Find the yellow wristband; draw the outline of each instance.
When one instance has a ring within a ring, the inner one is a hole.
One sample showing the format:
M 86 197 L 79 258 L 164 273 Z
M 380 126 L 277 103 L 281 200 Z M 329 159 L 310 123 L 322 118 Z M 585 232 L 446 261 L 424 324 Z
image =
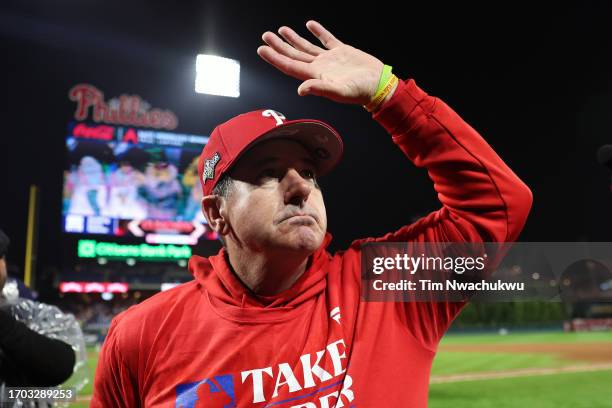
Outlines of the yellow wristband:
M 392 73 L 386 84 L 378 91 L 370 102 L 363 107 L 369 112 L 374 111 L 391 91 L 395 86 L 398 82 L 398 78 Z

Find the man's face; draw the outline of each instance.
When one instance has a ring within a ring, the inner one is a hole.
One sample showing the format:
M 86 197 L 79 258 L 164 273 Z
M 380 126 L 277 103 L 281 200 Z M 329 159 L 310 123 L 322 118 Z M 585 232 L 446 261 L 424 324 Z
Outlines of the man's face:
M 263 142 L 250 149 L 235 165 L 230 174 L 235 181 L 227 201 L 227 220 L 239 243 L 251 249 L 260 251 L 291 250 L 299 251 L 309 255 L 321 245 L 327 228 L 326 212 L 321 191 L 316 184 L 316 168 L 309 152 L 299 143 L 289 139 L 277 139 Z

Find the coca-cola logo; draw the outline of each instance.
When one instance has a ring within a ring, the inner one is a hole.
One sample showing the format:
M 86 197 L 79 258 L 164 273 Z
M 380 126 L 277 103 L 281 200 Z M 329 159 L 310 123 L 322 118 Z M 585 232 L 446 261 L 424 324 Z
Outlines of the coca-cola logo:
M 114 136 L 114 129 L 112 126 L 102 125 L 89 126 L 82 123 L 77 123 L 72 132 L 74 137 L 86 139 L 94 139 L 107 141 L 111 141 Z
M 69 90 L 69 98 L 77 103 L 74 118 L 79 121 L 86 120 L 89 116 L 91 121 L 105 123 L 173 130 L 178 126 L 178 119 L 172 111 L 153 108 L 138 95 L 123 95 L 104 101 L 104 93 L 91 84 L 77 84 Z

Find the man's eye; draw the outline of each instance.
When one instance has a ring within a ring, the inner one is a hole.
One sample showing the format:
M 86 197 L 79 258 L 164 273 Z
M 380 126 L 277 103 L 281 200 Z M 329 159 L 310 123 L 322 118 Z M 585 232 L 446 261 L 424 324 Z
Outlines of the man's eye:
M 265 169 L 259 173 L 259 178 L 273 178 L 277 177 L 276 171 L 273 169 Z

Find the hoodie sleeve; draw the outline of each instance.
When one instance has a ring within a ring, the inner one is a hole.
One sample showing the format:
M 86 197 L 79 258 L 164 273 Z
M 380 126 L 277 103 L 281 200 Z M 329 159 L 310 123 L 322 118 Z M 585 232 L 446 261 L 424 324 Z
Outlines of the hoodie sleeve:
M 414 80 L 408 80 L 399 84 L 392 98 L 373 116 L 392 137 L 393 141 L 417 167 L 426 168 L 442 207 L 414 223 L 378 238 L 368 238 L 356 241 L 350 246 L 355 249 L 368 242 L 510 242 L 516 240 L 524 225 L 532 204 L 532 192 L 502 160 L 479 134 L 445 103 L 439 99 L 428 95 L 415 84 Z M 464 303 L 426 303 L 409 302 L 401 306 L 407 314 L 406 319 L 414 323 L 413 333 L 420 340 L 434 348 Z
M 115 407 L 135 407 L 140 406 L 138 399 L 138 394 L 137 381 L 120 351 L 119 340 L 121 326 L 118 325 L 121 314 L 113 320 L 113 321 L 100 353 L 98 363 L 95 374 L 93 394 L 90 406 L 94 408 Z
M 25 324 L 17 320 L 6 311 L 0 309 L 0 377 L 6 380 L 10 385 L 21 386 L 55 386 L 65 381 L 72 375 L 76 357 L 74 351 L 70 345 L 62 341 L 48 337 L 28 328 Z

